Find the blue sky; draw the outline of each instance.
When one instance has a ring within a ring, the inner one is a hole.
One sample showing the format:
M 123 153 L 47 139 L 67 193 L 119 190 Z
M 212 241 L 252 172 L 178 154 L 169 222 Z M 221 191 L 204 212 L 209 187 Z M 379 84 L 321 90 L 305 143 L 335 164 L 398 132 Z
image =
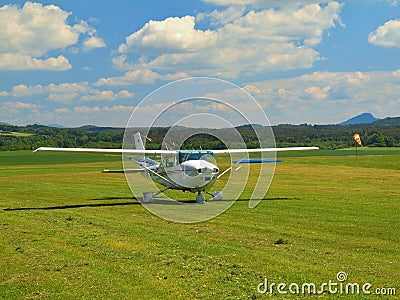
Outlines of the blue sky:
M 400 116 L 400 3 L 394 0 L 330 1 L 296 0 L 292 1 L 262 0 L 121 1 L 0 1 L 0 121 L 20 125 L 36 123 L 46 124 L 55 123 L 70 126 L 90 124 L 105 126 L 125 126 L 132 111 L 145 96 L 155 89 L 174 80 L 197 76 L 210 76 L 230 81 L 245 89 L 261 104 L 272 124 L 285 123 L 300 123 L 323 124 L 340 122 L 362 112 L 372 112 L 376 117 Z

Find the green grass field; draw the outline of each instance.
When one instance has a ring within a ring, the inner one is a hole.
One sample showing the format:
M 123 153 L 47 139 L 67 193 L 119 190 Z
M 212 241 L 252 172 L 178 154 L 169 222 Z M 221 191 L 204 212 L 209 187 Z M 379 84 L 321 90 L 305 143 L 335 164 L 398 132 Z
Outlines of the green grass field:
M 4 132 L 0 131 L 0 135 L 8 136 L 23 137 L 29 136 L 33 136 L 34 134 L 27 133 L 15 132 Z
M 181 224 L 165 221 L 151 214 L 134 199 L 123 174 L 101 174 L 102 169 L 121 168 L 120 156 L 18 152 L 0 152 L 0 299 L 262 299 L 281 294 L 259 294 L 256 287 L 267 278 L 269 283 L 314 283 L 318 286 L 329 281 L 337 282 L 336 273 L 347 272 L 347 282 L 372 284 L 371 293 L 377 288 L 395 288 L 397 295 L 377 297 L 381 299 L 399 298 L 400 288 L 400 149 L 361 149 L 359 158 L 353 157 L 354 149 L 321 152 L 297 157 L 286 153 L 280 156 L 284 162 L 278 163 L 273 181 L 266 198 L 254 209 L 249 209 L 247 199 L 241 198 L 225 213 L 209 221 L 196 224 Z M 354 295 L 346 296 L 342 294 L 343 298 L 370 299 L 378 296 Z M 340 295 L 325 293 L 314 297 L 334 299 Z M 302 296 L 289 294 L 280 296 L 294 299 Z

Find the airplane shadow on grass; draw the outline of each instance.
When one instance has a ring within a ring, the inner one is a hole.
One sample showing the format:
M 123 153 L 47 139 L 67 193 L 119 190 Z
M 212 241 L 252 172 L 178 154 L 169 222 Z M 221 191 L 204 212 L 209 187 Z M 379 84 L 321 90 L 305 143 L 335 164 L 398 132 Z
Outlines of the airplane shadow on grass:
M 187 204 L 198 205 L 202 205 L 195 202 L 195 200 L 179 200 L 175 201 L 171 200 L 165 200 L 161 198 L 156 198 L 150 203 L 144 205 L 158 205 L 156 204 L 163 205 L 180 205 Z M 253 199 L 251 200 L 271 201 L 276 201 L 297 200 L 302 200 L 299 198 L 298 198 L 276 197 L 278 198 L 269 198 L 257 199 Z M 226 202 L 231 202 L 232 204 L 235 202 L 249 202 L 250 200 L 251 199 L 243 199 L 233 200 L 226 199 L 222 200 L 206 200 L 205 203 Z
M 293 201 L 297 200 L 301 200 L 300 198 L 296 198 L 280 197 L 273 197 L 269 198 L 255 199 L 251 199 L 253 200 L 270 201 L 282 201 L 289 200 Z M 250 199 L 239 199 L 235 201 L 241 202 L 250 201 Z
M 122 206 L 137 205 L 142 204 L 133 197 L 105 197 L 103 198 L 96 198 L 90 200 L 116 200 L 129 199 L 134 201 L 127 202 L 107 203 L 91 203 L 83 204 L 61 205 L 57 206 L 37 207 L 26 207 L 8 208 L 4 208 L 3 211 L 19 211 L 42 210 L 54 210 L 71 209 L 93 207 L 113 207 Z M 198 204 L 193 200 L 180 200 L 178 201 L 164 200 L 157 198 L 159 199 L 155 199 L 154 204 L 171 205 L 180 205 L 185 203 L 190 204 Z M 259 199 L 262 201 L 277 201 L 298 200 L 302 200 L 299 198 L 276 197 L 274 198 L 267 198 Z M 250 199 L 239 199 L 235 201 L 233 200 L 220 200 L 218 201 L 235 202 L 248 202 Z
M 137 205 L 141 203 L 137 201 L 136 200 L 136 199 L 132 197 L 121 198 L 115 197 L 109 197 L 109 199 L 100 199 L 103 200 L 115 200 L 128 199 L 133 200 L 129 202 L 125 202 L 103 203 L 92 203 L 82 204 L 60 205 L 56 206 L 38 207 L 26 207 L 10 208 L 6 208 L 2 210 L 4 211 L 18 211 L 41 210 L 51 210 L 74 209 L 78 208 L 97 207 L 111 207 L 122 206 Z M 94 200 L 101 200 L 99 199 L 91 199 Z

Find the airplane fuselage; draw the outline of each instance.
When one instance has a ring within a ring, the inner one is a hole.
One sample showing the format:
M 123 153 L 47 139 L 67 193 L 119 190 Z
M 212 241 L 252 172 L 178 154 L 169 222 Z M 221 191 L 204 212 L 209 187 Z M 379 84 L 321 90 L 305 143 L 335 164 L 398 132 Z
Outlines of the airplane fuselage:
M 207 191 L 214 185 L 219 173 L 219 168 L 206 160 L 200 159 L 198 160 L 189 160 L 185 161 L 180 164 L 168 164 L 168 161 L 161 163 L 155 171 L 155 173 L 151 172 L 147 172 L 144 174 L 154 181 L 166 187 L 179 190 L 195 192 L 203 191 Z

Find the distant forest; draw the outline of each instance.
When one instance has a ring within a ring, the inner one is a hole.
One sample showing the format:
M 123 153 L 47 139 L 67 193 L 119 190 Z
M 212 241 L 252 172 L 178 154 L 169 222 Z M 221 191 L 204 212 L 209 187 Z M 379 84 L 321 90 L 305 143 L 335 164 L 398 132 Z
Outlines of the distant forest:
M 272 127 L 275 137 L 277 147 L 300 146 L 318 146 L 322 149 L 340 149 L 354 146 L 353 134 L 358 133 L 361 137 L 364 145 L 378 147 L 400 147 L 400 118 L 387 118 L 368 124 L 342 125 L 310 125 L 306 124 L 296 125 L 283 124 Z M 87 126 L 76 128 L 58 128 L 40 125 L 15 126 L 6 124 L 0 124 L 0 150 L 32 150 L 41 146 L 58 147 L 81 147 L 104 148 L 121 148 L 124 132 L 123 128 Z M 222 149 L 226 146 L 220 141 L 211 135 L 204 134 L 193 136 L 184 142 L 183 148 L 190 149 Z M 163 139 L 169 128 L 153 128 L 149 134 L 151 141 L 146 140 L 146 149 L 160 149 Z M 251 126 L 242 126 L 237 128 L 248 148 L 255 148 L 259 147 L 255 134 Z

